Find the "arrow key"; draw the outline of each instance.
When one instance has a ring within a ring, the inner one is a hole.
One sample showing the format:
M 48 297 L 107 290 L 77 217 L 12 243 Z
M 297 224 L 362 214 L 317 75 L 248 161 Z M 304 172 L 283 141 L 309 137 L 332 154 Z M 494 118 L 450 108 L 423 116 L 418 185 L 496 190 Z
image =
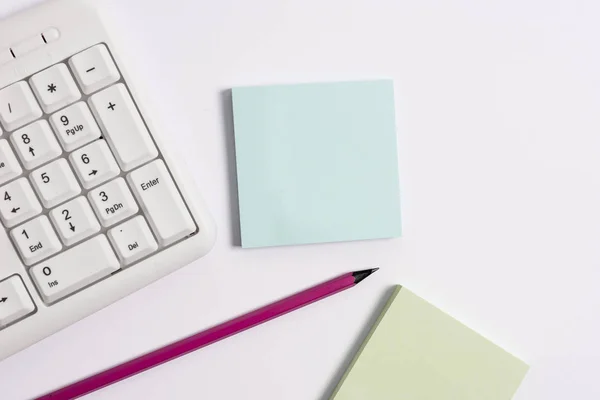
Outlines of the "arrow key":
M 0 187 L 0 218 L 6 227 L 10 228 L 42 212 L 42 206 L 37 199 L 30 184 L 26 178 L 20 178 L 4 186 Z
M 115 177 L 120 173 L 120 169 L 113 156 L 105 140 L 100 139 L 72 153 L 69 158 L 82 184 L 86 189 L 90 189 Z
M 14 275 L 6 279 L 0 281 L 0 330 L 34 312 L 36 308 L 21 278 L 17 275 Z
M 85 197 L 79 197 L 53 209 L 50 213 L 50 217 L 64 244 L 67 246 L 77 243 L 87 238 L 100 231 L 100 225 L 91 208 L 88 201 Z
M 26 169 L 32 169 L 37 167 L 60 156 L 62 152 L 61 148 L 47 121 L 40 120 L 13 133 L 10 138 L 23 164 Z

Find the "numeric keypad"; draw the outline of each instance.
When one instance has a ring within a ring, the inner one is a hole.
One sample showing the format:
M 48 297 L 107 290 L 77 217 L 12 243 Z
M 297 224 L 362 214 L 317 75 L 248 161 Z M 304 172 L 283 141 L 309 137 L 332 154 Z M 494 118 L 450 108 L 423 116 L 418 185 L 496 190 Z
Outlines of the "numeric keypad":
M 25 81 L 18 82 L 0 90 L 0 137 L 0 218 L 24 264 L 31 267 L 29 272 L 43 300 L 49 305 L 113 273 L 122 267 L 129 266 L 194 233 L 197 228 L 163 160 L 158 159 L 160 153 L 130 92 L 105 45 L 101 43 L 37 73 Z M 83 101 L 81 92 L 91 96 Z

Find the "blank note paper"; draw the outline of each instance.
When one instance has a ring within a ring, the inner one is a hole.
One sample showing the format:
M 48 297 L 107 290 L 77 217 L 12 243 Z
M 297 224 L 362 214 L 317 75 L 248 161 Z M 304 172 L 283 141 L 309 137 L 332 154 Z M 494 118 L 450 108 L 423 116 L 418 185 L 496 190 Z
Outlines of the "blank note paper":
M 401 232 L 396 131 L 392 80 L 354 82 L 246 87 L 232 89 L 242 247 L 258 247 L 398 237 Z
M 510 400 L 527 372 L 529 366 L 406 289 L 398 287 L 387 306 L 332 397 L 335 400 Z

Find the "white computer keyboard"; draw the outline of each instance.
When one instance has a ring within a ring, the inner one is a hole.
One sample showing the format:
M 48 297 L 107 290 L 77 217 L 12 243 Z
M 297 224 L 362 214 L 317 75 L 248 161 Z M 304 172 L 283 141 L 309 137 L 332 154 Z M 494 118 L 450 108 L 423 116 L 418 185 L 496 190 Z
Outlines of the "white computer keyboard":
M 163 276 L 208 252 L 214 243 L 215 227 L 200 198 L 188 195 L 190 184 L 173 169 L 174 165 L 159 137 L 119 60 L 116 49 L 92 6 L 82 0 L 54 0 L 0 22 L 0 285 L 0 360 Z

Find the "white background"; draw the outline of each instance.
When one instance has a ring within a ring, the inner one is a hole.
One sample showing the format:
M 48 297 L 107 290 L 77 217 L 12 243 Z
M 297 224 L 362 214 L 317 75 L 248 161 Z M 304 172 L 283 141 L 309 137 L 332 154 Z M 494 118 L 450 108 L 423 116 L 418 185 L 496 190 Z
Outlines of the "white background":
M 0 363 L 0 398 L 25 400 L 347 271 L 379 265 L 383 269 L 358 287 L 91 395 L 89 399 L 189 399 L 326 400 L 393 284 L 403 284 L 531 364 L 531 369 L 514 399 L 599 399 L 600 350 L 600 182 L 600 3 L 592 0 L 510 0 L 496 1 L 456 0 L 253 0 L 103 0 L 97 6 L 110 15 L 127 69 L 144 85 L 140 90 L 162 112 L 156 116 L 183 162 L 192 170 L 220 229 L 216 247 L 207 257 Z M 357 79 L 391 77 L 395 82 L 404 232 L 402 239 L 253 250 L 235 248 L 236 224 L 230 110 L 222 91 L 237 85 Z M 0 14 L 7 15 L 36 1 L 30 0 L 1 0 Z

